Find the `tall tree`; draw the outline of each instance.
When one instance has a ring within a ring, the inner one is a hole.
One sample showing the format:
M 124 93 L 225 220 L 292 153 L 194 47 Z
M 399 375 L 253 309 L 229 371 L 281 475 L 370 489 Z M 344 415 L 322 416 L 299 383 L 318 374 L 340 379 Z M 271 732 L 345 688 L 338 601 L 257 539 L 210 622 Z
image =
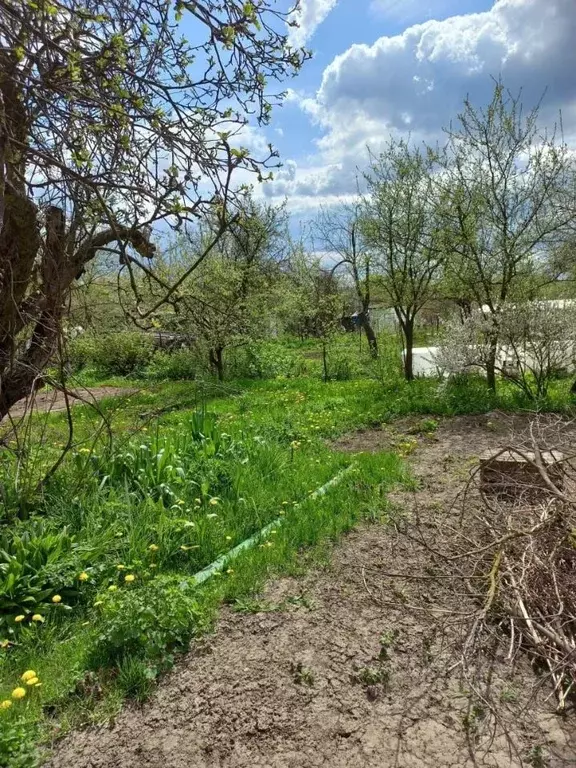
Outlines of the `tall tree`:
M 225 376 L 225 354 L 228 349 L 241 346 L 266 334 L 273 316 L 282 268 L 287 256 L 287 220 L 285 207 L 257 203 L 251 194 L 245 193 L 238 201 L 238 214 L 213 250 L 210 258 L 199 265 L 191 278 L 181 290 L 175 300 L 165 305 L 166 311 L 162 321 L 163 326 L 186 334 L 201 352 L 206 353 L 211 368 L 221 381 Z M 168 267 L 168 277 L 162 282 L 174 282 L 189 271 L 190 266 L 205 249 L 205 243 L 213 240 L 219 224 L 216 217 L 195 240 L 182 239 L 176 243 L 176 257 Z M 152 305 L 157 304 L 158 289 L 150 283 Z
M 0 0 L 0 416 L 31 390 L 55 350 L 71 285 L 100 250 L 114 250 L 136 286 L 133 272 L 139 268 L 152 273 L 148 261 L 156 251 L 150 239 L 151 228 L 162 221 L 181 230 L 209 213 L 221 223 L 198 262 L 214 247 L 230 220 L 231 185 L 237 169 L 252 171 L 261 178 L 276 154 L 271 147 L 267 157 L 256 157 L 240 143 L 246 122 L 267 123 L 273 105 L 282 99 L 272 84 L 297 71 L 308 53 L 288 46 L 284 14 L 276 9 L 276 0 L 176 0 L 36 0 Z M 182 37 L 178 22 L 185 15 L 191 26 L 191 43 Z
M 391 138 L 385 150 L 377 157 L 371 156 L 370 170 L 365 175 L 368 190 L 364 202 L 362 230 L 367 246 L 373 249 L 379 270 L 384 277 L 383 286 L 396 313 L 404 343 L 404 375 L 407 380 L 413 380 L 413 352 L 415 319 L 430 298 L 443 260 L 437 211 L 435 190 L 432 175 L 436 166 L 436 155 L 413 147 L 405 140 Z
M 365 332 L 371 354 L 375 359 L 378 355 L 377 338 L 370 321 L 371 283 L 373 268 L 374 252 L 365 245 L 361 223 L 361 206 L 357 204 L 349 205 L 343 204 L 332 208 L 321 210 L 314 225 L 314 232 L 321 244 L 323 250 L 330 251 L 337 260 L 333 268 L 333 272 L 345 267 L 352 280 L 358 306 L 358 320 L 361 329 Z
M 574 168 L 568 148 L 556 134 L 540 131 L 538 125 L 539 105 L 525 115 L 520 97 L 508 93 L 501 82 L 496 82 L 491 103 L 484 109 L 475 108 L 468 99 L 455 127 L 449 130 L 444 172 L 436 177 L 445 203 L 442 207 L 444 244 L 449 254 L 453 279 L 490 317 L 490 353 L 487 366 L 487 382 L 495 390 L 499 316 L 507 300 L 522 298 L 523 288 L 533 289 L 535 274 L 547 251 L 566 237 L 576 211 L 573 195 Z

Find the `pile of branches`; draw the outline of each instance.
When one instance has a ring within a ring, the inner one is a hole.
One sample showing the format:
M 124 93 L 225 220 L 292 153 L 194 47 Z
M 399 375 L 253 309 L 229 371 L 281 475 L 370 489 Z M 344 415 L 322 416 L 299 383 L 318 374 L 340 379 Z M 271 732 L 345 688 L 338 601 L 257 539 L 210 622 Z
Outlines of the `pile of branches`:
M 487 646 L 487 636 L 504 635 L 508 638 L 507 660 L 513 660 L 520 651 L 528 651 L 536 667 L 550 676 L 559 711 L 576 695 L 576 460 L 566 453 L 556 454 L 558 461 L 553 466 L 545 460 L 552 447 L 562 447 L 564 425 L 557 421 L 554 430 L 549 423 L 533 423 L 524 438 L 511 444 L 490 458 L 485 466 L 499 466 L 503 455 L 519 459 L 526 470 L 521 480 L 504 475 L 495 492 L 482 483 L 480 468 L 476 469 L 452 510 L 433 521 L 417 519 L 405 533 L 426 550 L 433 564 L 421 578 L 433 579 L 444 587 L 444 594 L 459 594 L 460 606 L 458 614 L 466 626 L 460 660 L 464 668 L 471 669 L 477 664 L 478 657 Z M 461 610 L 463 596 L 470 610 Z

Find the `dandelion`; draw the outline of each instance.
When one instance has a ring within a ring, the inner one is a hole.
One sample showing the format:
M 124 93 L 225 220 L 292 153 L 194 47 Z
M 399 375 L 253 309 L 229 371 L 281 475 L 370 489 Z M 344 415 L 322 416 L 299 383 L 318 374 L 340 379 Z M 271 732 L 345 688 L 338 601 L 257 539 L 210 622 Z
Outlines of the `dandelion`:
M 215 497 L 214 497 L 210 499 L 209 504 L 213 506 L 215 506 L 219 504 L 219 499 Z
M 126 583 L 130 583 L 134 582 L 136 578 L 135 575 L 131 574 L 127 574 L 124 578 L 124 580 Z
M 232 540 L 232 536 L 226 536 L 225 539 L 226 537 L 226 541 L 230 541 Z
M 9 709 L 12 705 L 12 701 L 7 699 L 0 702 L 0 710 L 5 710 Z
M 37 613 L 32 615 L 32 621 L 36 622 L 40 622 L 41 623 L 45 621 L 44 617 L 40 614 Z
M 25 615 L 19 615 L 15 617 L 14 621 L 17 623 L 19 623 L 25 620 Z
M 89 577 L 88 573 L 84 572 L 81 572 L 78 577 L 79 581 L 84 582 L 88 580 L 90 578 Z
M 119 564 L 115 567 L 117 567 L 117 570 L 125 570 L 126 568 L 126 566 L 122 564 Z
M 39 683 L 39 679 L 37 677 L 33 677 L 26 681 L 26 684 L 29 686 L 35 686 Z
M 4 649 L 6 648 L 10 645 L 10 641 L 8 639 L 4 639 L 0 641 L 0 648 Z
M 26 691 L 23 687 L 18 687 L 13 690 L 11 695 L 13 699 L 18 700 L 23 699 L 26 695 Z
M 112 592 L 117 590 L 118 589 L 117 585 L 110 585 L 107 590 Z
M 151 544 L 148 548 L 149 551 L 154 552 L 158 551 L 159 547 L 155 544 Z
M 37 673 L 33 670 L 27 670 L 21 675 L 21 679 L 23 682 L 27 682 L 32 679 L 37 678 Z
M 61 603 L 62 599 L 62 597 L 58 594 L 57 594 L 52 597 L 52 601 L 54 604 L 58 604 Z
M 234 572 L 235 571 L 231 568 L 227 569 L 226 573 L 229 574 L 233 574 Z

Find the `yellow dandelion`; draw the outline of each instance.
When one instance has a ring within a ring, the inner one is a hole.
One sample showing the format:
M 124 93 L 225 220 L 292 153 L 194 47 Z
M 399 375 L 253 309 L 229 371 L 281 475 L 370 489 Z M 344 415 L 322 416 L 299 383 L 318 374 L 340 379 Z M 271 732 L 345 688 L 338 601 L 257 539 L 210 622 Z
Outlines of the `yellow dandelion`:
M 159 547 L 155 544 L 152 544 L 148 546 L 149 551 L 154 552 L 158 551 Z
M 62 599 L 63 598 L 59 595 L 57 594 L 52 597 L 52 601 L 54 604 L 58 604 L 61 603 Z
M 213 506 L 215 506 L 219 504 L 219 500 L 215 497 L 214 497 L 210 499 L 209 504 Z
M 24 698 L 26 695 L 26 691 L 23 687 L 18 687 L 13 690 L 11 695 L 13 699 L 18 700 Z
M 78 577 L 79 581 L 84 582 L 88 580 L 90 578 L 89 577 L 88 573 L 84 572 L 81 572 Z
M 5 710 L 9 709 L 12 705 L 12 701 L 7 699 L 0 702 L 0 710 Z
M 231 541 L 232 540 L 232 536 L 227 536 L 225 537 L 227 541 Z
M 127 574 L 124 578 L 124 580 L 126 583 L 130 583 L 134 582 L 136 578 L 135 575 L 131 574 Z
M 108 587 L 108 591 L 116 591 L 118 589 L 117 585 L 111 585 Z
M 15 617 L 14 621 L 17 623 L 19 623 L 25 620 L 25 615 L 19 615 Z
M 26 681 L 26 685 L 31 686 L 35 686 L 39 683 L 39 679 L 37 677 L 33 677 Z
M 4 640 L 0 641 L 0 648 L 2 648 L 3 649 L 8 647 L 10 643 L 11 642 L 7 639 L 2 639 Z
M 117 567 L 117 570 L 125 570 L 126 568 L 126 566 L 122 564 L 119 564 L 115 567 Z
M 44 617 L 40 614 L 37 613 L 32 615 L 32 621 L 39 622 L 44 622 Z
M 37 678 L 37 673 L 33 670 L 27 670 L 21 675 L 21 679 L 24 683 L 31 679 L 36 678 Z
M 233 574 L 234 572 L 235 571 L 231 568 L 230 568 L 226 570 L 227 574 Z

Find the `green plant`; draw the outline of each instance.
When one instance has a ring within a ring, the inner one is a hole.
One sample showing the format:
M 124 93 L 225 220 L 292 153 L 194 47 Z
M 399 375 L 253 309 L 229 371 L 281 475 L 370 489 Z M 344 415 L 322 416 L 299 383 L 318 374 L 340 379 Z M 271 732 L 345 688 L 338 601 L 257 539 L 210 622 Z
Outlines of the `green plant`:
M 314 686 L 315 678 L 313 671 L 303 665 L 301 661 L 296 663 L 292 663 L 290 669 L 292 675 L 295 683 L 299 685 L 303 685 Z
M 384 665 L 380 665 L 377 667 L 364 666 L 353 675 L 354 681 L 363 685 L 367 686 L 380 684 L 386 686 L 389 684 L 390 678 L 390 672 Z
M 97 641 L 91 655 L 91 665 L 95 668 L 105 665 L 122 665 L 130 657 L 153 660 L 162 666 L 169 666 L 173 660 L 173 653 L 184 650 L 192 635 L 206 628 L 205 617 L 197 600 L 193 595 L 192 583 L 176 576 L 159 576 L 146 584 L 112 593 L 108 592 L 101 597 L 99 629 Z
M 42 522 L 36 522 L 27 527 L 21 526 L 22 530 L 12 533 L 6 531 L 0 540 L 0 626 L 12 636 L 18 628 L 28 627 L 33 615 L 40 615 L 39 623 L 43 622 L 47 611 L 53 610 L 56 604 L 51 602 L 51 598 L 58 594 L 67 598 L 74 598 L 77 590 L 74 586 L 74 574 L 80 561 L 78 557 L 74 557 L 74 542 L 66 530 L 57 532 Z
M 126 331 L 100 336 L 82 336 L 70 343 L 70 357 L 74 367 L 90 364 L 103 373 L 109 375 L 129 376 L 143 370 L 152 358 L 153 350 L 153 341 L 150 336 L 139 332 Z
M 158 351 L 154 354 L 148 367 L 148 374 L 151 378 L 159 380 L 194 380 L 201 369 L 198 355 L 191 350 L 187 349 L 182 349 L 169 352 Z
M 118 669 L 117 683 L 123 694 L 138 701 L 143 701 L 148 698 L 152 690 L 153 682 L 157 675 L 157 669 L 139 658 L 129 656 L 119 662 Z

